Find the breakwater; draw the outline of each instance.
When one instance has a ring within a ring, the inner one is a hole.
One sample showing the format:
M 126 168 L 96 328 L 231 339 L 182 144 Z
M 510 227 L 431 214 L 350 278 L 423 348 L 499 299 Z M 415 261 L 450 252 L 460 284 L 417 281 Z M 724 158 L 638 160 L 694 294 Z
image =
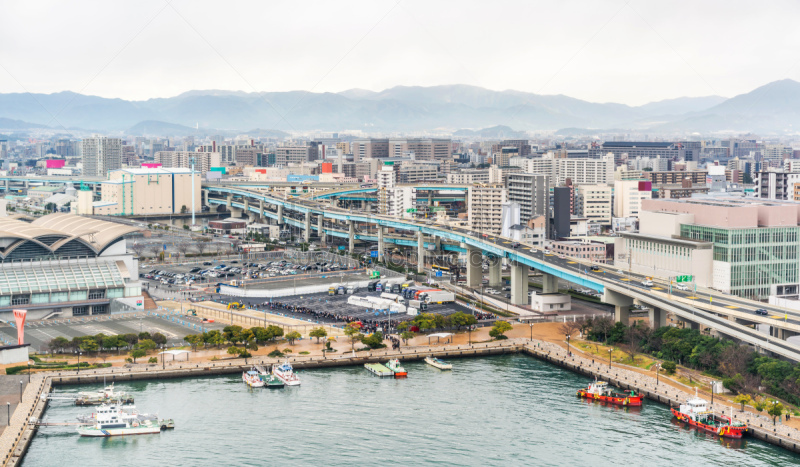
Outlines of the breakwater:
M 609 368 L 608 364 L 575 355 L 567 356 L 565 350 L 557 345 L 544 342 L 517 339 L 504 341 L 466 345 L 453 345 L 405 348 L 400 351 L 374 351 L 368 354 L 364 352 L 331 358 L 289 357 L 297 370 L 323 369 L 332 367 L 361 365 L 365 363 L 380 362 L 396 357 L 404 361 L 420 360 L 429 355 L 449 359 L 521 353 L 588 377 L 597 377 L 623 389 L 636 389 L 652 400 L 665 404 L 675 405 L 693 395 L 689 387 L 686 391 L 661 383 L 657 384 L 655 378 L 618 365 Z M 44 377 L 38 374 L 33 377 L 40 379 L 39 384 L 30 385 L 22 402 L 32 403 L 19 413 L 15 412 L 11 426 L 0 440 L 0 448 L 7 448 L 3 441 L 10 434 L 13 443 L 5 453 L 5 465 L 16 465 L 22 458 L 35 432 L 35 426 L 29 422 L 30 417 L 40 418 L 45 409 L 46 403 L 40 395 L 49 391 L 51 386 L 135 381 L 140 380 L 157 380 L 237 374 L 255 363 L 276 363 L 277 359 L 248 359 L 247 365 L 242 360 L 223 362 L 193 363 L 174 364 L 165 368 L 155 365 L 136 365 L 130 368 L 116 368 L 83 372 L 79 375 L 73 372 L 52 373 Z M 794 429 L 782 426 L 775 427 L 752 414 L 735 413 L 734 417 L 744 419 L 750 427 L 750 436 L 798 453 L 800 437 Z

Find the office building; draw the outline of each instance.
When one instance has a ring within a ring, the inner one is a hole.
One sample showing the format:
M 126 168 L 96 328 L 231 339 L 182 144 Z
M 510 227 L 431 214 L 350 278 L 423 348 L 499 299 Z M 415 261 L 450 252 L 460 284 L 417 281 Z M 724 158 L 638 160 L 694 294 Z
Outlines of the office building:
M 400 158 L 407 154 L 413 154 L 413 159 L 423 161 L 447 161 L 452 159 L 452 144 L 450 139 L 417 139 L 390 139 L 388 142 L 388 155 L 379 157 Z M 376 144 L 372 146 L 371 151 L 378 147 L 382 152 L 382 139 L 380 145 Z
M 630 160 L 640 157 L 652 158 L 659 157 L 671 160 L 678 160 L 697 161 L 700 157 L 700 145 L 696 142 L 680 142 L 676 143 L 668 142 L 637 142 L 607 141 L 599 145 L 593 144 L 588 151 L 588 158 L 598 159 L 610 153 L 613 154 L 615 163 L 621 163 L 623 159 Z
M 778 200 L 792 200 L 794 197 L 794 185 L 800 182 L 800 172 L 789 172 L 773 170 L 759 172 L 757 175 L 756 184 L 756 196 L 761 199 Z
M 614 182 L 614 208 L 613 213 L 614 217 L 621 218 L 637 217 L 641 209 L 641 201 L 652 198 L 652 185 L 650 181 L 636 180 L 619 180 Z
M 367 138 L 369 139 L 354 140 L 351 144 L 351 148 L 354 159 L 354 163 L 365 159 L 378 158 L 389 158 L 389 140 L 382 138 Z
M 532 148 L 528 140 L 504 140 L 499 143 L 492 145 L 491 151 L 493 154 L 501 152 L 501 148 L 514 147 L 517 149 L 516 153 L 518 156 L 525 157 L 530 156 Z
M 572 200 L 570 187 L 561 186 L 553 188 L 552 232 L 550 234 L 550 238 L 558 239 L 571 236 L 570 222 L 572 217 L 571 210 Z
M 448 184 L 461 185 L 469 185 L 479 183 L 489 183 L 490 178 L 489 169 L 467 169 L 454 173 L 447 174 L 446 179 Z
M 285 167 L 291 164 L 300 164 L 316 160 L 313 149 L 308 146 L 285 146 L 275 148 L 275 165 L 278 167 Z
M 575 205 L 576 205 L 575 214 L 579 217 L 586 218 L 590 224 L 605 225 L 611 225 L 612 211 L 612 188 L 607 185 L 579 185 L 577 188 Z
M 83 167 L 83 175 L 88 176 L 104 177 L 111 171 L 122 168 L 122 140 L 119 138 L 94 137 L 82 140 L 81 144 L 81 148 Z

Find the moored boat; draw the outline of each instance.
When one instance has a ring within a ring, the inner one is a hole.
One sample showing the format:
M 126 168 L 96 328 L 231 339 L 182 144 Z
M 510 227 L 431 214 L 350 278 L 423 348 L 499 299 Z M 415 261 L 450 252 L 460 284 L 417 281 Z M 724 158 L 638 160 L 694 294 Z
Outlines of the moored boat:
M 255 388 L 264 387 L 264 382 L 260 377 L 257 371 L 251 370 L 242 373 L 242 380 L 250 387 Z
M 286 360 L 283 364 L 279 365 L 274 365 L 272 370 L 272 374 L 286 385 L 289 386 L 295 386 L 300 385 L 300 380 L 294 372 L 292 367 L 290 363 Z
M 452 370 L 452 364 L 443 361 L 437 358 L 432 356 L 427 356 L 424 360 L 427 364 L 441 370 Z
M 393 372 L 395 378 L 403 378 L 407 377 L 407 372 L 401 365 L 399 359 L 394 358 L 396 359 L 392 359 L 385 363 L 386 367 Z
M 79 392 L 78 396 L 75 400 L 75 405 L 80 405 L 84 406 L 91 405 L 99 405 L 114 402 L 125 404 L 133 404 L 134 398 L 127 393 L 120 391 L 115 391 L 113 382 L 111 385 L 107 386 L 100 390 Z
M 161 425 L 157 419 L 145 418 L 141 417 L 137 414 L 124 410 L 118 405 L 113 404 L 109 405 L 102 405 L 93 416 L 93 422 L 88 426 L 80 426 L 77 431 L 80 435 L 86 437 L 103 437 L 146 434 L 157 434 L 161 432 Z
M 587 388 L 578 390 L 576 394 L 580 397 L 623 406 L 629 406 L 636 407 L 642 405 L 642 395 L 633 391 L 622 393 L 616 393 L 610 388 L 607 382 L 595 381 Z
M 671 407 L 670 409 L 676 419 L 682 422 L 687 423 L 694 428 L 724 437 L 737 439 L 742 438 L 743 434 L 747 431 L 747 425 L 739 421 L 734 422 L 731 418 L 724 415 L 718 415 L 707 408 L 707 401 L 696 396 L 694 398 L 687 400 L 686 404 L 681 404 L 678 409 Z
M 255 366 L 253 370 L 257 371 L 260 378 L 264 383 L 264 386 L 270 389 L 274 389 L 283 388 L 285 385 L 285 383 L 270 372 L 266 370 L 266 368 L 262 366 Z
M 394 372 L 385 365 L 378 363 L 365 363 L 364 367 L 373 374 L 380 377 L 390 377 L 394 376 Z

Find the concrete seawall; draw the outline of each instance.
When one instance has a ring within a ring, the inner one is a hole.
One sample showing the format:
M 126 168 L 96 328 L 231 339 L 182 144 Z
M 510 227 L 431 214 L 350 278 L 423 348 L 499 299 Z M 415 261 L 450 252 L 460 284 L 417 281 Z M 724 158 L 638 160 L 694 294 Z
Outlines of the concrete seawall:
M 450 359 L 520 353 L 545 361 L 591 378 L 598 378 L 622 389 L 635 389 L 651 400 L 672 406 L 678 405 L 693 394 L 662 383 L 657 384 L 655 378 L 637 373 L 623 366 L 615 365 L 611 368 L 606 364 L 574 355 L 568 357 L 565 350 L 554 344 L 524 339 L 514 339 L 505 341 L 467 345 L 454 345 L 408 348 L 397 351 L 376 351 L 369 355 L 341 356 L 326 359 L 297 357 L 288 358 L 296 370 L 360 365 L 385 361 L 390 358 L 398 358 L 404 361 L 421 360 L 428 356 Z M 64 385 L 87 384 L 199 377 L 238 374 L 256 364 L 278 363 L 280 359 L 248 359 L 248 365 L 242 359 L 235 362 L 213 362 L 177 365 L 163 369 L 155 365 L 130 368 L 118 368 L 77 374 L 73 372 L 37 375 L 38 382 L 25 391 L 23 411 L 16 410 L 10 425 L 0 438 L 0 448 L 4 454 L 4 465 L 17 465 L 23 457 L 36 431 L 36 427 L 30 423 L 30 418 L 41 418 L 48 403 L 42 396 L 56 386 Z M 791 430 L 795 434 L 779 433 L 777 429 L 748 413 L 735 413 L 734 418 L 748 422 L 748 435 L 800 454 L 800 433 L 782 426 L 782 431 Z

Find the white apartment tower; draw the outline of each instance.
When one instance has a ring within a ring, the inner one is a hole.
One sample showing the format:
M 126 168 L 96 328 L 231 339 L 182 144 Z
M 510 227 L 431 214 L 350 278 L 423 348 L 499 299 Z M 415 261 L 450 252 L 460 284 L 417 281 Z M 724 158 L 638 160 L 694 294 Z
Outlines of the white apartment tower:
M 507 201 L 507 191 L 503 186 L 499 185 L 477 185 L 469 187 L 468 192 L 468 222 L 471 229 L 482 233 L 498 235 L 501 231 L 503 206 Z

